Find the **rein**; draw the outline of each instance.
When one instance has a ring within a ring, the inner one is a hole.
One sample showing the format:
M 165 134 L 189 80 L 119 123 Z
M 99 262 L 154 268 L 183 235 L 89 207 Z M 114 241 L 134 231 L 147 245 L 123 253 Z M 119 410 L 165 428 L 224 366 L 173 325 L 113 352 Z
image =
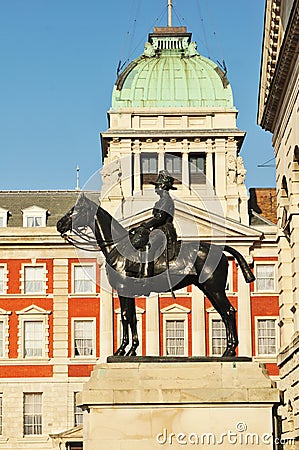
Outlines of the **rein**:
M 82 245 L 75 239 L 70 236 L 65 235 L 63 236 L 66 241 L 77 248 L 85 251 L 96 252 L 100 251 L 102 247 L 108 248 L 107 247 L 120 242 L 128 236 L 127 234 L 123 236 L 116 240 L 102 240 L 101 245 L 99 245 L 96 239 L 91 237 L 83 231 L 72 229 L 72 233 L 83 241 Z M 83 230 L 87 229 L 83 226 Z

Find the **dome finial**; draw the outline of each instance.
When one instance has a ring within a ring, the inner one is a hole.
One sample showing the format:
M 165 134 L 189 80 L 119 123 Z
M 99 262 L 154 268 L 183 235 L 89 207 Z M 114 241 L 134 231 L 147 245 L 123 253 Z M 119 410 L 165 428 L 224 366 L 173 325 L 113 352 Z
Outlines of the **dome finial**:
M 172 0 L 168 0 L 168 27 L 172 27 L 172 9 L 173 7 Z

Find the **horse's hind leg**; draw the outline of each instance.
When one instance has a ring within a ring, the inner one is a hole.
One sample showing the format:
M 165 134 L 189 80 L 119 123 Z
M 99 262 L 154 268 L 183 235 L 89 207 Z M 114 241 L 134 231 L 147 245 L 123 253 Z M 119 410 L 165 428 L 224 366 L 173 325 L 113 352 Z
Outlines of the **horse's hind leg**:
M 238 339 L 236 323 L 235 315 L 236 311 L 235 310 L 229 301 L 224 291 L 208 289 L 205 285 L 205 289 L 203 290 L 211 302 L 213 306 L 217 311 L 220 315 L 225 325 L 226 331 L 226 349 L 222 356 L 236 356 L 236 349 L 238 345 Z
M 128 301 L 128 319 L 132 337 L 132 343 L 131 347 L 127 353 L 126 356 L 136 356 L 136 349 L 138 348 L 139 344 L 137 329 L 137 321 L 136 310 L 135 299 L 133 298 L 129 298 Z
M 126 352 L 125 351 L 126 348 L 129 343 L 129 299 L 125 297 L 119 296 L 120 303 L 121 309 L 122 334 L 122 339 L 120 347 L 118 348 L 114 354 L 114 356 L 124 356 Z

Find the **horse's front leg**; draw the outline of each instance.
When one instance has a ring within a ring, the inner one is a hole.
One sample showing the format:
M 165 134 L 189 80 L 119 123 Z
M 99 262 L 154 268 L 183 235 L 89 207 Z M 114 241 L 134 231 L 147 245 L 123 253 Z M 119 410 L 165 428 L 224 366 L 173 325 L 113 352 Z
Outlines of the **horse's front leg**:
M 236 325 L 236 320 L 235 318 L 236 312 L 232 306 L 230 306 L 229 310 L 225 311 L 222 316 L 224 323 L 225 323 L 227 339 L 227 346 L 225 351 L 222 356 L 236 356 L 236 349 L 238 345 L 238 339 Z
M 135 299 L 133 298 L 128 298 L 128 319 L 132 337 L 132 343 L 131 347 L 127 353 L 126 356 L 135 356 L 137 355 L 136 350 L 138 348 L 139 344 L 137 329 L 137 321 L 136 310 Z
M 120 347 L 114 352 L 114 356 L 124 356 L 126 352 L 125 350 L 127 346 L 129 343 L 129 318 L 128 320 L 129 312 L 129 303 L 128 301 L 129 299 L 125 297 L 119 296 L 120 304 L 121 308 L 121 312 L 122 334 L 122 338 Z

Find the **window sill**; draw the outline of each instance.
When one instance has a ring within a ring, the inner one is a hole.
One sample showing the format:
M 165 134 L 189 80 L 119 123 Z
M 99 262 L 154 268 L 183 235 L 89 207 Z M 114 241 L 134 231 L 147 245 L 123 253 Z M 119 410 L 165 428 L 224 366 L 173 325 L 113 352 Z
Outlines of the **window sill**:
M 69 293 L 69 298 L 84 298 L 93 297 L 95 298 L 100 296 L 100 294 L 98 293 L 71 293 L 70 295 Z
M 253 357 L 254 359 L 254 361 L 268 363 L 277 363 L 277 359 L 276 355 L 257 355 Z
M 70 363 L 79 364 L 94 364 L 97 362 L 97 358 L 93 356 L 89 357 L 83 356 L 78 356 L 76 357 L 72 357 L 69 359 Z
M 274 291 L 255 291 L 250 293 L 252 294 L 250 295 L 255 296 L 277 296 L 279 295 L 278 292 Z
M 22 439 L 17 439 L 16 442 L 21 443 L 28 442 L 32 441 L 40 443 L 45 443 L 49 441 L 49 437 L 42 435 L 26 435 L 25 437 L 24 435 Z
M 2 294 L 4 293 L 0 294 L 0 297 L 11 298 L 46 298 L 53 298 L 53 294 L 46 294 L 48 293 L 40 294 L 35 294 L 31 293 L 23 294 L 25 293 L 13 294 Z
M 48 358 L 43 358 L 39 359 L 35 358 L 30 359 L 28 358 L 0 358 L 0 366 L 9 365 L 17 365 L 15 364 L 22 365 L 33 365 L 31 364 L 38 365 L 45 365 L 49 363 L 50 359 Z

